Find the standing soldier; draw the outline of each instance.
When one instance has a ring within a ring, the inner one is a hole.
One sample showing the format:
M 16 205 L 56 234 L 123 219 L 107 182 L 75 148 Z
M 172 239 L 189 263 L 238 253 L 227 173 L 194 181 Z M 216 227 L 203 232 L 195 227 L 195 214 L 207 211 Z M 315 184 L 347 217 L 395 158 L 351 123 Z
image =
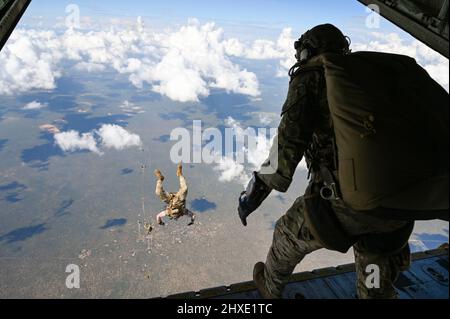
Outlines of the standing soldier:
M 177 193 L 167 193 L 163 188 L 162 184 L 165 178 L 159 170 L 155 170 L 155 176 L 157 177 L 156 194 L 161 200 L 167 204 L 166 209 L 157 215 L 157 223 L 160 225 L 165 225 L 163 218 L 167 216 L 171 219 L 177 220 L 181 217 L 187 215 L 191 220 L 189 226 L 194 224 L 195 218 L 195 214 L 186 208 L 186 199 L 188 191 L 188 188 L 185 177 L 183 176 L 182 167 L 182 163 L 179 163 L 177 170 L 177 175 L 179 178 L 180 188 Z
M 263 298 L 281 298 L 289 277 L 306 255 L 322 248 L 345 252 L 353 246 L 357 272 L 357 293 L 359 298 L 398 298 L 397 293 L 393 285 L 399 273 L 410 266 L 409 238 L 413 230 L 415 220 L 448 219 L 448 178 L 449 138 L 448 93 L 438 84 L 411 58 L 399 55 L 370 52 L 351 53 L 349 40 L 332 24 L 317 26 L 303 35 L 295 44 L 297 63 L 290 71 L 291 80 L 287 100 L 283 107 L 280 127 L 268 160 L 264 163 L 260 172 L 254 174 L 246 190 L 239 199 L 239 215 L 243 224 L 247 226 L 247 217 L 256 210 L 274 189 L 281 192 L 288 190 L 299 162 L 305 157 L 310 172 L 310 182 L 305 195 L 299 198 L 275 226 L 272 244 L 265 263 L 256 263 L 252 277 Z M 377 265 L 380 271 L 380 282 L 376 289 L 365 285 L 368 265 Z

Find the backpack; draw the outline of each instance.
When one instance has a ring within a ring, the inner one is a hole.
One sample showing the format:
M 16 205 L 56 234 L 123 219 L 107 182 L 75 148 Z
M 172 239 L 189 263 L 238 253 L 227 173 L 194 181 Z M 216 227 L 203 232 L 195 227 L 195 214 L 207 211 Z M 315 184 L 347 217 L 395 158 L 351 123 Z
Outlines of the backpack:
M 380 208 L 390 208 L 402 211 L 406 214 L 410 211 L 421 211 L 426 213 L 421 219 L 440 218 L 443 210 L 448 217 L 449 199 L 448 179 L 449 143 L 449 114 L 448 93 L 436 82 L 410 57 L 393 54 L 370 52 L 359 52 L 346 55 L 326 53 L 313 58 L 299 69 L 305 69 L 321 67 L 324 71 L 326 82 L 328 102 L 336 140 L 340 193 L 346 204 L 355 211 L 365 211 Z

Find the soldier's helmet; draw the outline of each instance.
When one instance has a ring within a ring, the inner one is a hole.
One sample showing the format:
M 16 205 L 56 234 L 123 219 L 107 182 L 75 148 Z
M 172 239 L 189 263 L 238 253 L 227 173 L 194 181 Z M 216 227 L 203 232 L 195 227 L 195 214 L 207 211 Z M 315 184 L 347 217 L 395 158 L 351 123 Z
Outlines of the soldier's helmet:
M 303 62 L 317 55 L 325 53 L 349 54 L 350 50 L 349 48 L 351 43 L 349 38 L 344 35 L 338 28 L 331 24 L 322 24 L 324 25 L 319 25 L 308 31 L 294 44 L 295 50 L 297 51 L 296 56 L 298 62 Z

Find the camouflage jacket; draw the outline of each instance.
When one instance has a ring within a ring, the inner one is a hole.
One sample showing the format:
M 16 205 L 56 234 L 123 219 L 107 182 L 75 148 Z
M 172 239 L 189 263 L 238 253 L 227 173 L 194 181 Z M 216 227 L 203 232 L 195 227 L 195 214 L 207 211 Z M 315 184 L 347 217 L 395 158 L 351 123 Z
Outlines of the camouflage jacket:
M 176 219 L 184 215 L 186 207 L 186 201 L 185 199 L 181 199 L 179 195 L 178 197 L 175 193 L 172 198 L 166 203 L 168 204 L 167 209 L 167 213 L 170 218 L 172 218 Z
M 258 174 L 267 186 L 281 192 L 286 192 L 292 182 L 293 176 L 299 163 L 305 156 L 310 172 L 320 162 L 325 161 L 330 170 L 335 170 L 333 139 L 334 135 L 332 128 L 330 112 L 328 107 L 325 77 L 321 68 L 303 70 L 292 77 L 289 87 L 287 99 L 283 106 L 281 122 L 278 129 L 278 135 L 273 144 L 269 157 Z

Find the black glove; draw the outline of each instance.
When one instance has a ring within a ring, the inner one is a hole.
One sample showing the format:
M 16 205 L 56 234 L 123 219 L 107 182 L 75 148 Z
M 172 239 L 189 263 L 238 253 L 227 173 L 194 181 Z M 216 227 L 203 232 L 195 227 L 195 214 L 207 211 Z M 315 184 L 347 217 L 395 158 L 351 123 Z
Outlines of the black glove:
M 257 210 L 264 200 L 268 197 L 272 190 L 270 187 L 266 186 L 264 182 L 258 177 L 256 172 L 255 172 L 247 187 L 246 191 L 242 192 L 239 201 L 238 213 L 242 223 L 245 226 L 247 226 L 247 217 L 252 213 Z

